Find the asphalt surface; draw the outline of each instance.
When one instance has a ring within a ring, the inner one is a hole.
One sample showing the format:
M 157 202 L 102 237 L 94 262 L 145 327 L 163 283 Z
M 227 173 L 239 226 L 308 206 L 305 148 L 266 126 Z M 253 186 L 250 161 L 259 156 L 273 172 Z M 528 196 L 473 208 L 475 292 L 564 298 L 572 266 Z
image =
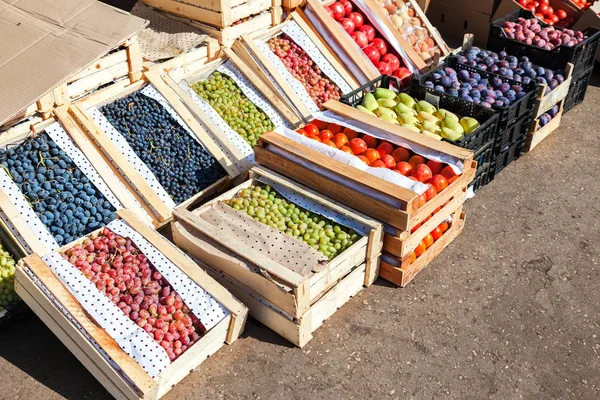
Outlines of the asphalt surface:
M 600 88 L 590 87 L 586 101 L 564 116 L 561 127 L 530 153 L 512 164 L 464 206 L 467 214 L 465 232 L 404 290 L 380 280 L 351 300 L 322 326 L 303 350 L 294 347 L 255 321 L 249 320 L 242 338 L 230 346 L 226 346 L 175 387 L 165 399 L 458 399 L 600 399 L 600 222 L 600 185 L 598 178 L 600 159 Z M 33 315 L 0 327 L 0 399 L 107 399 L 111 396 L 44 325 Z M 596 73 L 593 84 L 600 82 L 600 73 Z

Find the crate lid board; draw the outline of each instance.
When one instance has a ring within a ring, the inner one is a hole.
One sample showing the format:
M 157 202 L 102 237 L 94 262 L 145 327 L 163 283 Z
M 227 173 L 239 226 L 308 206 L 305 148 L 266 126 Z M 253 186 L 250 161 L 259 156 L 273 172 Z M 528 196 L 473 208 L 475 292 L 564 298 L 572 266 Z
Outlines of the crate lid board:
M 13 117 L 30 105 L 91 63 L 131 37 L 146 25 L 147 21 L 94 0 L 0 0 L 0 81 L 0 125 Z

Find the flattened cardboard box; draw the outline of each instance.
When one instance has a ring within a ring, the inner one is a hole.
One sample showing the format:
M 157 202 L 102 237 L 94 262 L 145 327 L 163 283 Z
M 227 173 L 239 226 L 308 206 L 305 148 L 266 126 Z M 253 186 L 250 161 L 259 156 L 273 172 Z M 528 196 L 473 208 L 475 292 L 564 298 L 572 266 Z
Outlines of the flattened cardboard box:
M 11 118 L 97 59 L 131 37 L 146 25 L 147 21 L 94 0 L 0 0 L 0 125 Z

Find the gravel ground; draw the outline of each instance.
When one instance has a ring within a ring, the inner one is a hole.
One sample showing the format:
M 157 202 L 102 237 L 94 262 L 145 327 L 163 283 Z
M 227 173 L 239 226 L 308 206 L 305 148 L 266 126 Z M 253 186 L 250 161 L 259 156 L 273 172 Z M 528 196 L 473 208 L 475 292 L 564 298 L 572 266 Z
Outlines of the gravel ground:
M 600 184 L 598 180 L 600 144 L 596 123 L 600 125 L 600 88 L 590 87 L 586 101 L 564 117 L 561 128 L 531 152 L 514 163 L 465 205 L 467 216 L 465 232 L 405 289 L 396 288 L 381 280 L 352 299 L 316 332 L 313 340 L 303 350 L 292 347 L 267 328 L 250 319 L 242 338 L 223 348 L 166 395 L 165 399 L 363 399 L 367 398 L 418 399 L 600 399 L 600 280 L 599 269 L 600 249 Z M 34 315 L 0 328 L 1 399 L 110 399 L 104 389 Z M 598 72 L 593 83 L 600 80 Z

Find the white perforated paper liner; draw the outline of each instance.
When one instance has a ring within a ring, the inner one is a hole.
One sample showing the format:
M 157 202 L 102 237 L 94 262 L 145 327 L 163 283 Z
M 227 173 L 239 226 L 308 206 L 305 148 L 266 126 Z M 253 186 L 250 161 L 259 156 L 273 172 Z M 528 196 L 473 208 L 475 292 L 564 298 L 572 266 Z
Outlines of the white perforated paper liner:
M 25 197 L 18 187 L 9 176 L 7 172 L 2 168 L 0 171 L 0 186 L 11 202 L 13 206 L 17 209 L 27 224 L 42 242 L 47 252 L 51 252 L 56 250 L 60 247 L 53 236 L 34 211 Z M 71 140 L 61 125 L 57 122 L 44 129 L 50 138 L 70 157 L 75 164 L 107 199 L 116 210 L 123 208 L 121 204 L 108 187 L 87 159 Z
M 136 324 L 115 304 L 103 293 L 96 288 L 94 283 L 87 278 L 75 267 L 55 251 L 43 257 L 44 261 L 90 315 L 112 337 L 122 350 L 130 356 L 153 378 L 157 376 L 170 365 L 170 360 L 165 350 L 143 329 Z

